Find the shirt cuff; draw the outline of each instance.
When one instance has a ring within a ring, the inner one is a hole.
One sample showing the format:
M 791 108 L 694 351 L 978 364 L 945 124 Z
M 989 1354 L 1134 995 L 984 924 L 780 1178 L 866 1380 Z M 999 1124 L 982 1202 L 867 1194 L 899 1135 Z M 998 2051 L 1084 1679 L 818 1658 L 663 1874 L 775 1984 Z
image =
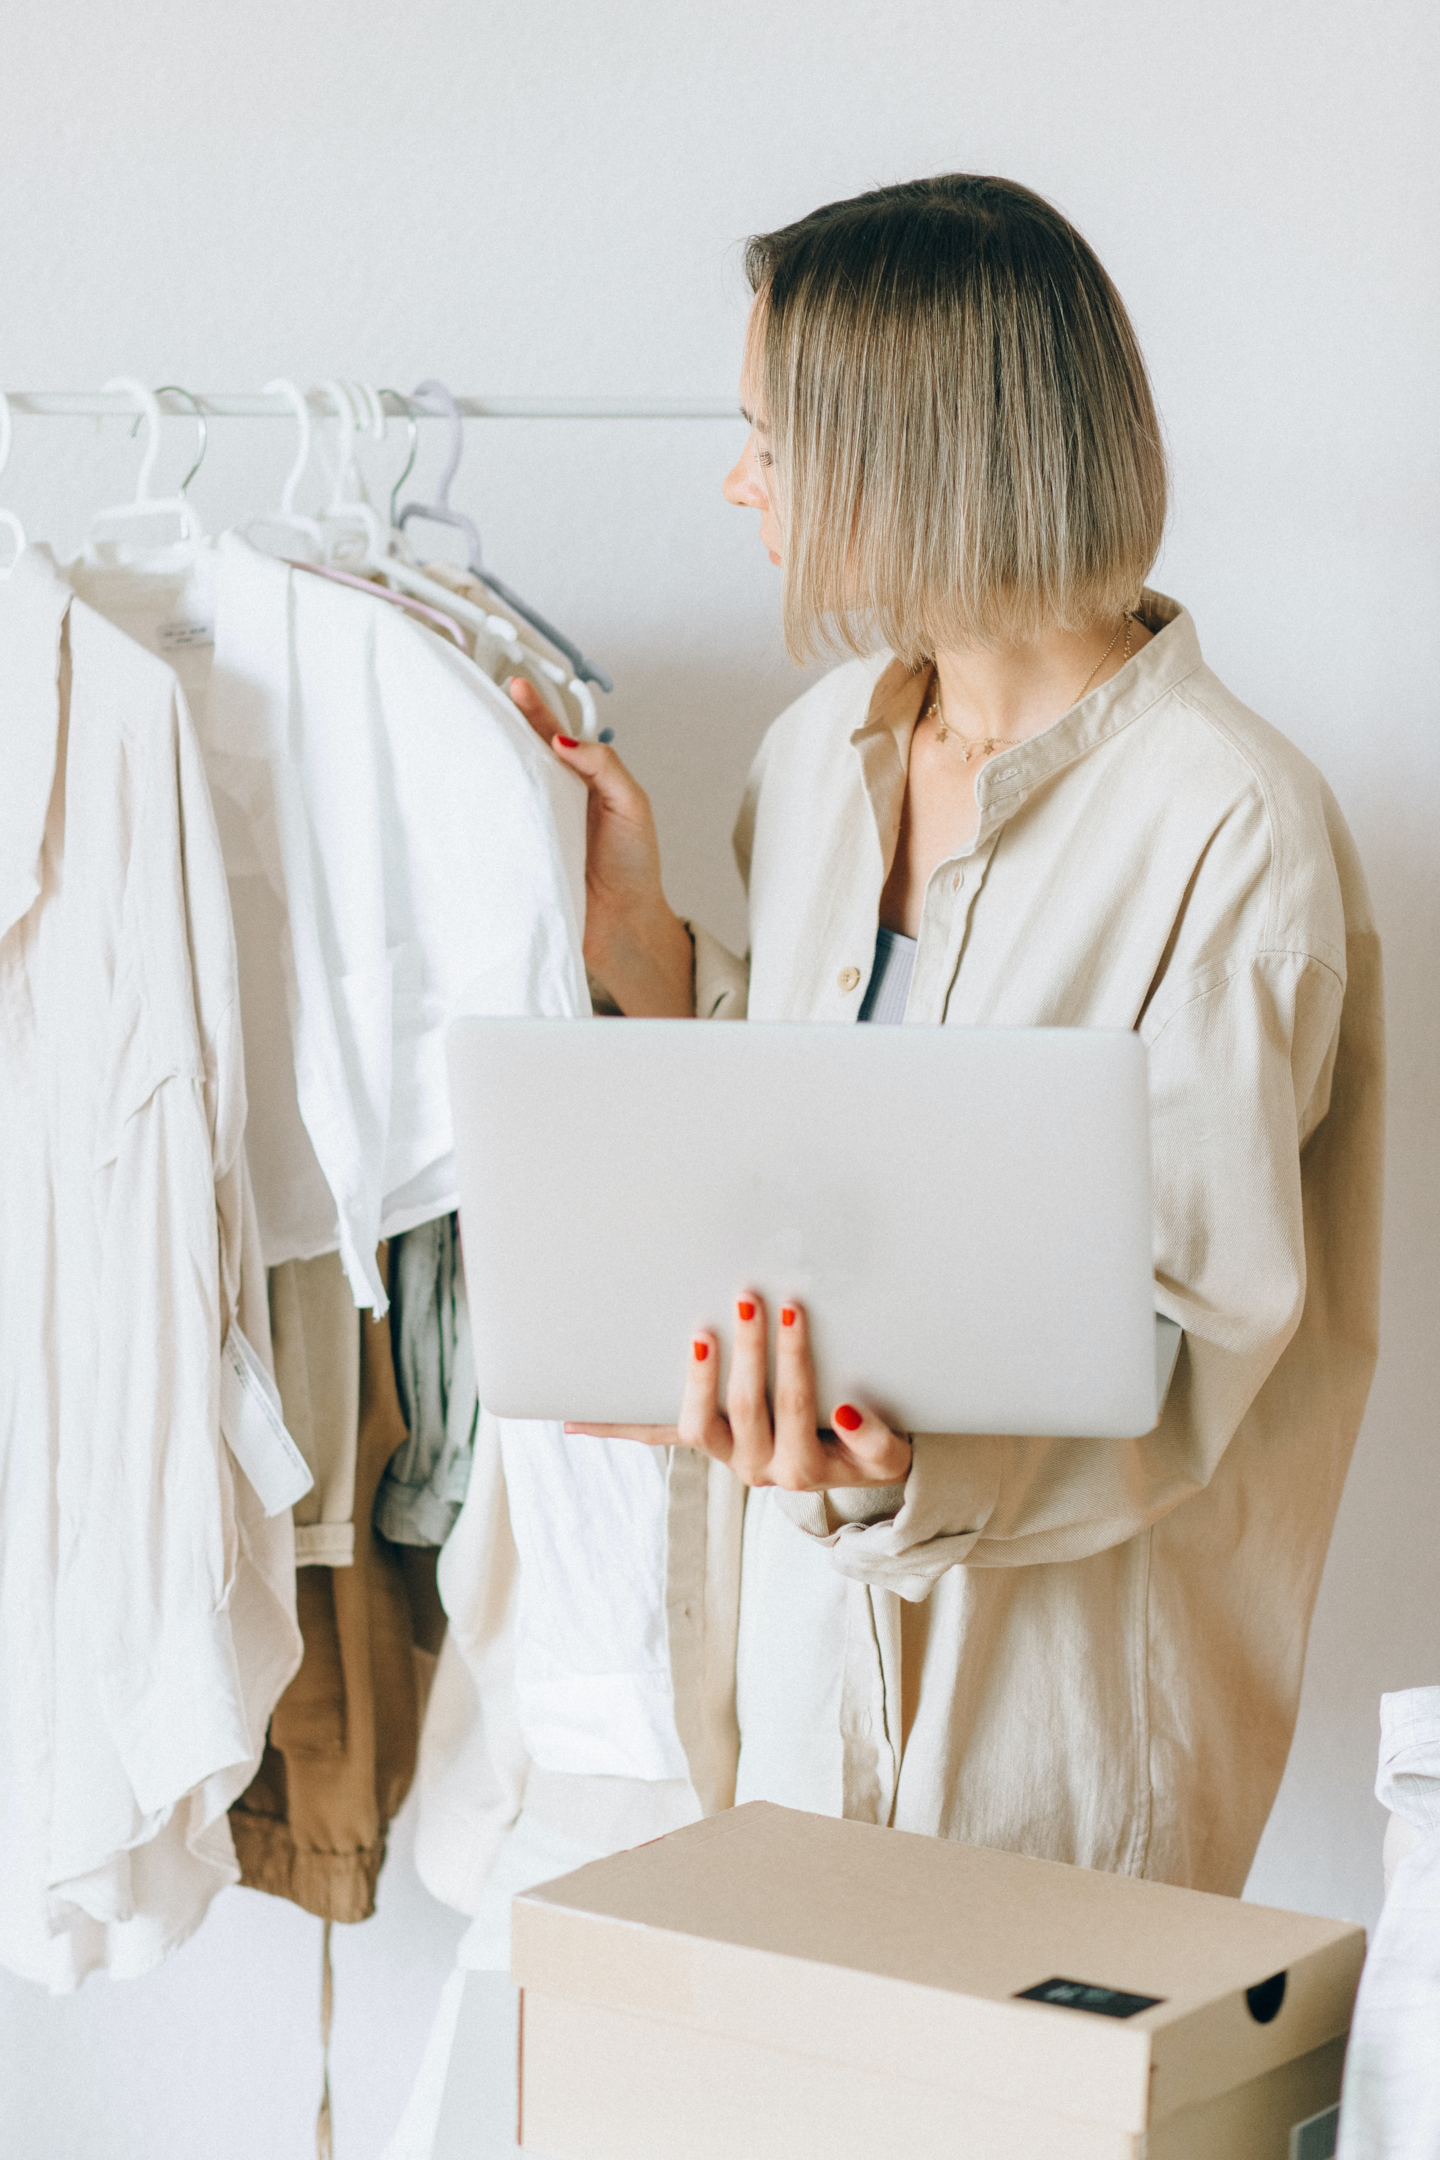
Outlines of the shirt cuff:
M 693 941 L 695 957 L 695 1016 L 704 1019 L 740 1020 L 746 1018 L 749 969 L 747 961 L 737 957 L 701 926 L 686 922 L 685 926 Z
M 850 1579 L 890 1589 L 913 1603 L 925 1600 L 939 1576 L 968 1559 L 998 1501 L 1001 1467 L 1000 1443 L 990 1436 L 912 1435 L 913 1462 L 904 1488 L 851 1488 L 829 1493 L 773 1493 L 774 1501 L 799 1531 L 828 1547 L 832 1564 Z
M 835 1532 L 843 1525 L 852 1524 L 868 1527 L 878 1522 L 892 1520 L 904 1506 L 905 1486 L 902 1482 L 880 1487 L 843 1487 L 827 1491 L 824 1495 L 828 1531 Z

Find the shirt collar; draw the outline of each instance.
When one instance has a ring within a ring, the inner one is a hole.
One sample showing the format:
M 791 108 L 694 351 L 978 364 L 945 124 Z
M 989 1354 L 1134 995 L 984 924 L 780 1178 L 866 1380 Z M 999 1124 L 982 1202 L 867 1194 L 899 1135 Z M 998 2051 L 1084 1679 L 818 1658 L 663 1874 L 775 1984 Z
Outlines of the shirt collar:
M 1193 621 L 1179 602 L 1146 588 L 1135 611 L 1152 636 L 1148 644 L 1115 674 L 1041 732 L 987 762 L 976 782 L 980 822 L 972 845 L 978 845 L 1003 824 L 1037 785 L 1127 727 L 1203 663 Z M 906 786 L 910 741 L 930 679 L 927 668 L 914 671 L 897 658 L 880 671 L 864 723 L 849 738 L 857 750 L 886 863 L 893 859 Z
M 6 776 L 0 794 L 0 937 L 25 915 L 41 889 L 40 869 L 59 738 L 61 629 L 73 596 L 46 548 L 28 547 L 0 587 L 0 767 Z

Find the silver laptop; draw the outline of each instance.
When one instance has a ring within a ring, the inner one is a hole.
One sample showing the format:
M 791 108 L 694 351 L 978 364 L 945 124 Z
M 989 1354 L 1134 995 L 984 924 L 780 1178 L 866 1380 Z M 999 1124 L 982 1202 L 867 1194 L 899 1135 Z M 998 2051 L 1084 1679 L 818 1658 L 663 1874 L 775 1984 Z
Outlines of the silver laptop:
M 757 1289 L 770 1305 L 797 1298 L 809 1314 L 823 1415 L 847 1398 L 873 1405 L 899 1430 L 1127 1438 L 1155 1426 L 1179 1332 L 1154 1315 L 1146 1050 L 1124 1031 L 477 1019 L 457 1020 L 448 1039 L 464 1252 L 481 1401 L 510 1417 L 673 1424 L 693 1330 L 713 1327 L 727 1356 L 736 1294 Z

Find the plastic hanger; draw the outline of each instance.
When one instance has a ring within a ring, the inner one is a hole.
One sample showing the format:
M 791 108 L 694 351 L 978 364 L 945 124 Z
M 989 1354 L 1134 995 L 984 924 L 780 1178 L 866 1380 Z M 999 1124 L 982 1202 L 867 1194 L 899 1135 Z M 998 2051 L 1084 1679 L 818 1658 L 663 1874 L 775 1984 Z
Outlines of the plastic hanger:
M 401 531 L 414 518 L 445 525 L 462 533 L 468 550 L 467 566 L 471 574 L 485 583 L 499 598 L 569 660 L 578 684 L 593 683 L 608 694 L 613 688 L 613 680 L 585 657 L 578 647 L 485 567 L 480 534 L 474 520 L 449 505 L 449 491 L 463 455 L 464 439 L 463 415 L 451 390 L 439 379 L 428 379 L 417 386 L 412 396 L 438 404 L 450 423 L 450 439 L 446 462 L 431 503 L 408 503 L 395 521 Z
M 296 491 L 310 461 L 313 438 L 312 420 L 305 394 L 293 379 L 275 378 L 265 385 L 266 394 L 282 395 L 294 413 L 297 429 L 296 455 L 282 486 L 278 509 L 262 513 L 245 528 L 245 537 L 258 546 L 263 534 L 275 532 L 286 536 L 281 552 L 292 555 L 295 538 L 303 539 L 318 557 L 324 554 L 324 534 L 319 521 L 296 512 L 294 505 Z
M 414 467 L 418 451 L 419 428 L 411 399 L 399 392 L 382 390 L 378 394 L 382 400 L 387 395 L 395 396 L 404 408 L 404 416 L 409 429 L 409 443 L 407 460 L 391 489 L 389 501 L 389 514 L 392 531 L 396 529 L 396 506 L 399 493 Z
M 190 397 L 200 429 L 199 455 L 176 494 L 168 497 L 152 497 L 149 485 L 160 447 L 162 417 L 157 395 L 136 378 L 118 377 L 103 385 L 107 393 L 122 392 L 134 398 L 141 418 L 147 423 L 147 437 L 133 501 L 99 510 L 92 517 L 82 557 L 90 565 L 131 563 L 161 548 L 180 546 L 194 549 L 204 538 L 203 528 L 184 492 L 203 462 L 208 434 L 204 413 L 189 391 L 179 390 L 178 394 Z M 101 538 L 108 524 L 132 525 L 159 515 L 178 521 L 180 531 L 173 541 L 145 546 Z
M 0 577 L 7 576 L 28 545 L 22 522 L 15 513 L 0 506 L 0 525 L 12 535 L 15 549 L 8 559 L 0 564 Z M 8 463 L 13 440 L 13 417 L 4 392 L 0 390 L 0 475 Z
M 383 441 L 386 419 L 378 390 L 332 378 L 320 386 L 335 404 L 338 421 L 336 476 L 331 500 L 321 515 L 327 566 L 351 574 L 368 571 L 379 573 L 400 591 L 469 628 L 479 642 L 479 652 L 493 662 L 502 656 L 513 666 L 522 666 L 527 658 L 513 623 L 484 609 L 433 580 L 394 552 L 395 533 L 385 524 L 363 493 L 364 482 L 355 460 L 355 442 L 362 425 Z M 358 491 L 347 496 L 347 486 Z
M 342 569 L 333 563 L 317 563 L 298 560 L 292 562 L 292 568 L 360 590 L 382 603 L 395 606 L 425 622 L 469 657 L 469 651 L 457 622 L 450 616 L 408 594 L 393 590 L 369 577 Z

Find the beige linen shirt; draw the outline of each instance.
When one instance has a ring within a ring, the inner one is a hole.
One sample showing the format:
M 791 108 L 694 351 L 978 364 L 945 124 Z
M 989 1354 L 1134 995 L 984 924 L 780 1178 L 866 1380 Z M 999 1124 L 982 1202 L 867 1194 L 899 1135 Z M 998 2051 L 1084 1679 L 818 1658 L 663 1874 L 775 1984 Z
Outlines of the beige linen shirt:
M 1185 1329 L 1176 1375 L 1158 1428 L 1135 1442 L 919 1433 L 904 1491 L 819 1496 L 752 1492 L 746 1507 L 738 1656 L 739 1793 L 1230 1893 L 1240 1891 L 1287 1757 L 1313 1600 L 1375 1360 L 1381 1163 L 1382 1059 L 1379 952 L 1351 836 L 1323 779 L 1287 741 L 1233 698 L 1204 664 L 1189 616 L 1148 591 L 1140 613 L 1157 635 L 1125 668 L 1041 734 L 995 758 L 978 777 L 978 830 L 928 881 L 906 1023 L 1135 1028 L 1149 1049 L 1154 1171 L 1155 1306 Z M 853 1020 L 869 982 L 881 890 L 894 854 L 922 680 L 884 655 L 835 670 L 779 718 L 760 749 L 736 832 L 753 933 L 749 968 L 697 933 L 697 1009 L 704 1015 Z
M 246 1108 L 235 947 L 220 843 L 191 717 L 174 673 L 75 596 L 44 549 L 31 549 L 0 587 L 0 1964 L 61 1991 L 101 1968 L 120 1978 L 146 1971 L 183 1941 L 238 1872 L 225 1811 L 256 1770 L 270 1713 L 300 1658 L 289 1511 L 269 1517 L 221 1434 L 222 1344 L 237 1323 L 263 1366 L 271 1362 L 263 1267 L 243 1143 Z

